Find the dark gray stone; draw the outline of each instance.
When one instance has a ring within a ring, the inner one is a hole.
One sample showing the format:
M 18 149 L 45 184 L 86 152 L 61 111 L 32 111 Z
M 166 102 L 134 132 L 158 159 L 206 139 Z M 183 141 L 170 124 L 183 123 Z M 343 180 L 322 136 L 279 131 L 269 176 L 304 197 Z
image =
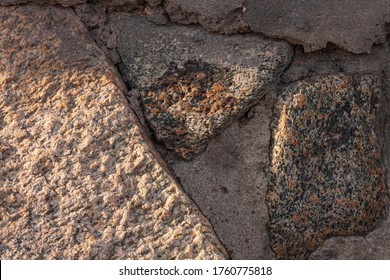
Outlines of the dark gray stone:
M 243 0 L 226 0 L 222 2 L 214 0 L 199 0 L 195 1 L 189 0 L 165 0 L 164 6 L 171 20 L 171 21 L 183 24 L 198 24 L 207 30 L 224 34 L 230 34 L 249 31 L 249 25 L 242 19 L 243 4 Z
M 388 21 L 390 10 L 390 2 L 387 0 L 374 0 L 370 1 L 362 0 L 329 0 L 325 1 L 319 0 L 288 1 L 282 0 L 247 0 L 245 6 L 244 19 L 249 24 L 251 29 L 256 32 L 265 34 L 275 38 L 283 38 L 294 44 L 302 44 L 306 51 L 314 51 L 324 48 L 329 41 L 353 53 L 360 53 L 369 52 L 373 44 L 384 43 L 386 37 L 385 30 L 386 16 Z

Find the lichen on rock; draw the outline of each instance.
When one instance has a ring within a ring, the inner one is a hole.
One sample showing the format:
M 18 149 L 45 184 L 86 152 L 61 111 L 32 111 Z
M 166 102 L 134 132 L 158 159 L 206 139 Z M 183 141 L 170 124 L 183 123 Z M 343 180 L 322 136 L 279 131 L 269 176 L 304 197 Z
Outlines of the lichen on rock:
M 124 79 L 132 89 L 141 91 L 141 101 L 145 116 L 157 139 L 182 158 L 190 159 L 203 150 L 208 141 L 241 116 L 253 105 L 257 102 L 278 82 L 279 76 L 289 63 L 292 52 L 291 47 L 284 42 L 265 39 L 261 37 L 236 35 L 227 37 L 219 34 L 210 34 L 199 28 L 174 25 L 161 27 L 153 24 L 141 17 L 118 13 L 110 16 L 110 26 L 118 35 L 118 51 L 122 59 L 120 66 Z
M 257 86 L 257 80 L 248 78 L 251 82 L 244 86 L 237 76 L 241 74 L 239 71 L 235 72 L 227 68 L 223 68 L 199 61 L 188 61 L 179 70 L 175 64 L 151 87 L 142 90 L 141 95 L 142 106 L 146 117 L 159 140 L 182 157 L 186 159 L 190 159 L 203 148 L 209 138 L 218 133 L 229 124 L 231 119 L 243 112 L 258 99 L 256 90 Z
M 328 238 L 333 236 L 364 235 L 374 228 L 377 222 L 386 214 L 389 198 L 385 182 L 380 150 L 375 130 L 376 112 L 381 91 L 381 80 L 379 75 L 354 75 L 334 74 L 295 82 L 285 88 L 278 98 L 272 126 L 273 133 L 270 170 L 268 175 L 269 183 L 267 202 L 270 218 L 268 227 L 271 241 L 271 246 L 278 258 L 306 258 Z

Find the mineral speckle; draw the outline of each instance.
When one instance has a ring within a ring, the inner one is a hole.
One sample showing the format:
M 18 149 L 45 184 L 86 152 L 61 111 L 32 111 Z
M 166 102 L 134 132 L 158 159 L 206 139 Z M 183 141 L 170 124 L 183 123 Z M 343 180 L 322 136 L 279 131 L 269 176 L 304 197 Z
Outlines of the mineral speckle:
M 381 163 L 379 146 L 375 128 L 376 113 L 381 87 L 380 77 L 373 75 L 354 75 L 334 74 L 296 82 L 285 88 L 278 98 L 272 125 L 273 132 L 270 170 L 268 175 L 269 185 L 267 203 L 270 219 L 268 227 L 271 241 L 271 246 L 278 258 L 286 259 L 297 258 L 308 258 L 309 254 L 321 246 L 326 239 L 333 236 L 364 235 L 374 228 L 377 222 L 386 214 L 388 202 L 388 194 Z
M 226 68 L 222 68 L 199 61 L 188 61 L 181 70 L 174 65 L 161 77 L 155 85 L 142 91 L 141 99 L 146 117 L 159 140 L 182 157 L 186 159 L 192 158 L 204 145 L 211 136 L 219 132 L 230 123 L 226 119 L 231 119 L 243 112 L 258 99 L 257 81 L 251 78 L 252 84 L 245 85 L 236 77 L 242 73 L 235 73 Z
M 0 112 L 0 259 L 223 259 L 228 257 L 209 223 L 172 177 L 138 123 L 124 96 L 126 90 L 116 70 L 95 43 L 83 24 L 72 10 L 49 6 L 26 5 L 15 7 L 0 7 Z
M 261 37 L 236 35 L 227 37 L 221 35 L 208 33 L 199 28 L 180 26 L 157 26 L 140 17 L 119 13 L 111 15 L 110 22 L 111 27 L 118 35 L 118 50 L 122 60 L 120 68 L 125 80 L 132 89 L 138 89 L 141 93 L 141 101 L 148 121 L 157 138 L 182 158 L 190 159 L 202 150 L 209 140 L 242 115 L 265 95 L 277 82 L 281 73 L 290 61 L 292 50 L 286 43 L 265 39 Z

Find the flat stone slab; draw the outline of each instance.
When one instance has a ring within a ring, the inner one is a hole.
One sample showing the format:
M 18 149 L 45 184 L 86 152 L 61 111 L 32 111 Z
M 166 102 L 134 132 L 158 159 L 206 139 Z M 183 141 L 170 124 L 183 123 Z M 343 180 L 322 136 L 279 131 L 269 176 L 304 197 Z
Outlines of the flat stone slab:
M 327 238 L 335 236 L 364 235 L 375 228 L 377 222 L 387 214 L 388 196 L 378 140 L 375 130 L 378 102 L 381 91 L 381 79 L 379 75 L 354 75 L 334 74 L 304 80 L 296 82 L 285 88 L 278 98 L 272 124 L 273 131 L 267 202 L 270 218 L 269 226 L 270 244 L 278 258 L 308 258 L 309 254 L 321 246 Z
M 306 51 L 313 51 L 325 48 L 328 43 L 332 43 L 350 52 L 357 53 L 369 52 L 374 44 L 384 43 L 386 40 L 385 23 L 390 19 L 390 5 L 388 0 L 373 0 L 368 3 L 366 0 L 331 0 L 323 1 L 319 0 L 301 1 L 267 0 L 258 1 L 256 0 L 245 1 L 245 11 L 243 15 L 244 20 L 248 23 L 252 31 L 268 35 L 274 38 L 283 38 L 294 44 L 302 44 Z
M 267 230 L 267 224 L 269 220 L 265 198 L 267 193 L 268 186 L 266 171 L 269 165 L 270 123 L 274 101 L 274 95 L 267 95 L 243 117 L 225 129 L 222 133 L 211 140 L 204 152 L 191 161 L 180 160 L 169 153 L 165 157 L 184 188 L 200 209 L 212 223 L 216 233 L 232 259 L 274 259 L 274 254 L 270 248 Z
M 372 231 L 365 236 L 336 237 L 328 239 L 321 247 L 310 255 L 310 259 L 317 260 L 333 260 L 337 259 L 348 260 L 389 260 L 390 256 L 390 250 L 389 246 L 390 242 L 390 216 L 385 221 Z
M 171 21 L 186 25 L 193 24 L 198 24 L 209 31 L 224 34 L 243 33 L 249 31 L 249 26 L 243 19 L 244 0 L 224 0 L 223 2 L 216 0 L 199 0 L 195 1 L 189 0 L 164 0 L 164 7 Z
M 176 183 L 140 127 L 125 98 L 125 88 L 116 70 L 95 43 L 73 10 L 49 6 L 26 5 L 15 7 L 0 7 L 0 108 L 0 259 L 223 259 L 229 257 L 218 240 L 209 222 Z
M 29 3 L 33 2 L 43 4 L 50 4 L 55 5 L 57 4 L 65 7 L 74 6 L 79 4 L 83 4 L 87 2 L 87 0 L 0 0 L 0 5 L 16 5 Z
M 125 80 L 131 88 L 139 91 L 141 95 L 141 103 L 145 117 L 159 141 L 185 159 L 190 159 L 203 150 L 209 140 L 242 115 L 265 95 L 268 89 L 277 82 L 280 74 L 288 64 L 291 56 L 291 48 L 287 43 L 274 41 L 251 35 L 245 36 L 237 35 L 228 37 L 216 34 L 210 34 L 199 28 L 174 25 L 159 27 L 138 16 L 121 13 L 115 13 L 110 16 L 110 27 L 118 33 L 118 51 L 122 59 L 121 69 Z

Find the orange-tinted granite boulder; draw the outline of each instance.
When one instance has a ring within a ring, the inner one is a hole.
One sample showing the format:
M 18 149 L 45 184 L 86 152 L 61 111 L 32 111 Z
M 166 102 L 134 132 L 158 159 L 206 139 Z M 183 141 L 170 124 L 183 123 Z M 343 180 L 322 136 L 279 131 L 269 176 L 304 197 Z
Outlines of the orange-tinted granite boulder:
M 110 16 L 110 28 L 118 34 L 118 51 L 122 59 L 120 66 L 124 79 L 132 90 L 140 92 L 141 102 L 145 117 L 154 132 L 157 139 L 184 159 L 190 159 L 203 150 L 208 141 L 241 116 L 275 86 L 281 73 L 289 63 L 292 50 L 287 43 L 250 35 L 246 36 L 241 35 L 227 36 L 207 33 L 203 29 L 176 25 L 166 26 L 157 26 L 149 22 L 144 18 L 122 13 L 117 13 Z
M 387 213 L 388 195 L 377 135 L 375 131 L 376 115 L 381 88 L 381 76 L 371 75 L 355 75 L 333 74 L 294 82 L 279 95 L 272 126 L 273 132 L 270 171 L 268 175 L 269 183 L 267 202 L 270 217 L 269 228 L 271 246 L 278 258 L 307 258 L 309 254 L 321 246 L 326 239 L 333 236 L 364 235 L 374 228 L 377 222 Z

